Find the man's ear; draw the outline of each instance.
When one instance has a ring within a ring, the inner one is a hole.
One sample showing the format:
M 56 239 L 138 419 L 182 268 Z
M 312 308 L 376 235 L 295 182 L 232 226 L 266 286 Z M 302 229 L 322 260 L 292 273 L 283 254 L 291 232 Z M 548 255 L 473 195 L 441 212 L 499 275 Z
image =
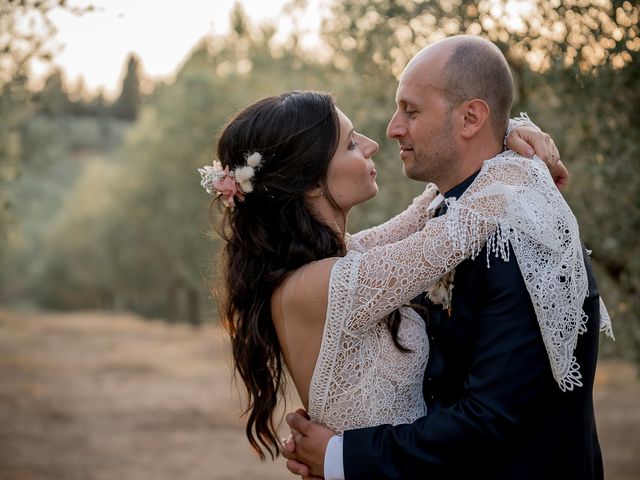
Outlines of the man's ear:
M 478 99 L 474 99 L 463 104 L 463 126 L 459 134 L 466 140 L 473 138 L 484 126 L 489 119 L 490 109 L 488 105 L 484 100 Z

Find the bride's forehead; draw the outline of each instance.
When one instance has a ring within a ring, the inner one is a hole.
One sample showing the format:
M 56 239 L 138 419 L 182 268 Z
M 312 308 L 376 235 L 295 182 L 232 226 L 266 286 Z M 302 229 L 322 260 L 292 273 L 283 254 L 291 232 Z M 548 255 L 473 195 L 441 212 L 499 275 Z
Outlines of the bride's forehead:
M 353 129 L 353 125 L 350 119 L 338 108 L 336 108 L 337 111 L 340 124 L 340 130 L 343 131 L 349 131 Z

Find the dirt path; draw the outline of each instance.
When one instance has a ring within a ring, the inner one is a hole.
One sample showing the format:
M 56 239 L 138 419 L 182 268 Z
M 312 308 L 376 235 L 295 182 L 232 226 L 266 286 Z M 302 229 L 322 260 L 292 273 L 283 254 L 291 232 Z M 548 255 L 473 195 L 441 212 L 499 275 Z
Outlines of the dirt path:
M 291 479 L 280 460 L 261 464 L 248 448 L 241 423 L 237 419 L 237 400 L 231 388 L 227 352 L 221 332 L 212 327 L 194 330 L 186 326 L 142 321 L 135 316 L 88 312 L 69 314 L 19 313 L 0 309 L 0 480 L 112 480 L 190 480 Z M 630 365 L 617 362 L 601 362 L 596 395 L 599 427 L 606 460 L 607 478 L 611 480 L 628 480 L 640 478 L 640 386 Z

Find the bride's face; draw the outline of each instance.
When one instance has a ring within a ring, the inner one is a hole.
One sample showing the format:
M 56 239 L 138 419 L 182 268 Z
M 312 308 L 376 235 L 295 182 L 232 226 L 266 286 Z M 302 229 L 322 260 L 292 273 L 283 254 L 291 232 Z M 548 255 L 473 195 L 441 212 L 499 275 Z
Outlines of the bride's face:
M 352 207 L 374 197 L 378 191 L 378 187 L 376 183 L 376 171 L 374 163 L 370 157 L 378 151 L 379 146 L 376 142 L 361 134 L 354 131 L 352 123 L 344 113 L 338 110 L 338 114 L 340 122 L 340 135 L 337 149 L 329 164 L 326 184 L 332 197 L 344 212 L 348 212 Z

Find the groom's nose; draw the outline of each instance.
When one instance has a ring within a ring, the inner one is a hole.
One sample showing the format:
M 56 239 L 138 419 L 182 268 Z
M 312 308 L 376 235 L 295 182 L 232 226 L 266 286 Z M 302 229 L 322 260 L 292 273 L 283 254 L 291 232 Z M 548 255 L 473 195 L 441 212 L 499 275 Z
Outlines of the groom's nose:
M 402 124 L 398 110 L 396 110 L 388 125 L 386 132 L 387 137 L 391 139 L 397 139 L 406 136 L 407 130 Z

